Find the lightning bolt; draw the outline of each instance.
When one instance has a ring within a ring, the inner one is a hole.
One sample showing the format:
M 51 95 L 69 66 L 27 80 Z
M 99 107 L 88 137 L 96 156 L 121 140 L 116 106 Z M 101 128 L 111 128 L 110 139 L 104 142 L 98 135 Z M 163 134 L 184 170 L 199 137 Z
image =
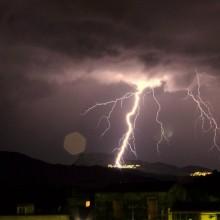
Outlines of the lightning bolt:
M 82 115 L 85 115 L 99 107 L 110 106 L 110 110 L 106 114 L 102 115 L 98 121 L 98 127 L 102 121 L 106 121 L 107 126 L 101 134 L 103 136 L 108 132 L 111 127 L 111 118 L 114 111 L 117 105 L 120 104 L 122 109 L 124 101 L 129 99 L 134 98 L 134 100 L 130 111 L 126 113 L 125 119 L 127 130 L 122 136 L 119 141 L 118 147 L 113 150 L 117 150 L 117 153 L 114 165 L 111 165 L 111 167 L 122 168 L 126 167 L 126 164 L 124 164 L 123 156 L 128 148 L 136 156 L 135 136 L 134 132 L 137 120 L 140 112 L 141 98 L 143 98 L 143 102 L 146 94 L 152 94 L 152 97 L 157 107 L 155 118 L 155 121 L 158 125 L 160 129 L 160 137 L 156 143 L 157 149 L 158 154 L 160 144 L 164 141 L 169 141 L 166 135 L 166 131 L 164 127 L 163 123 L 160 118 L 160 114 L 162 110 L 161 105 L 157 97 L 156 97 L 154 88 L 161 85 L 160 81 L 152 81 L 150 82 L 141 80 L 132 82 L 135 87 L 135 92 L 130 92 L 125 94 L 121 97 L 105 102 L 97 103 L 86 110 Z M 217 123 L 207 102 L 202 98 L 200 89 L 201 87 L 199 75 L 196 71 L 196 76 L 197 86 L 196 95 L 190 88 L 186 89 L 187 93 L 187 97 L 190 97 L 197 107 L 200 113 L 199 118 L 202 124 L 202 130 L 206 132 L 212 131 L 213 135 L 213 144 L 211 149 L 214 147 L 220 151 L 220 147 L 217 141 L 217 134 L 220 129 Z M 209 125 L 207 130 L 205 127 L 207 123 L 207 121 Z
M 159 146 L 162 142 L 164 140 L 168 142 L 168 140 L 165 134 L 165 131 L 164 126 L 162 122 L 159 118 L 159 117 L 161 110 L 161 106 L 158 100 L 155 95 L 154 88 L 152 88 L 152 95 L 154 100 L 158 107 L 156 114 L 156 118 L 155 119 L 158 124 L 160 127 L 160 137 L 157 143 L 157 150 L 158 154 L 160 152 L 159 150 Z
M 167 140 L 166 136 L 165 135 L 165 130 L 162 122 L 159 118 L 159 115 L 161 110 L 161 106 L 158 100 L 155 95 L 154 89 L 153 87 L 149 87 L 149 85 L 143 81 L 136 83 L 135 82 L 136 90 L 137 91 L 133 92 L 127 93 L 121 97 L 114 100 L 109 101 L 100 103 L 97 103 L 91 107 L 86 110 L 83 114 L 84 115 L 97 108 L 97 107 L 110 105 L 111 106 L 109 112 L 101 117 L 98 122 L 98 126 L 102 121 L 102 120 L 106 120 L 107 124 L 106 128 L 104 130 L 101 134 L 101 136 L 105 135 L 107 131 L 111 128 L 111 124 L 110 121 L 112 114 L 116 107 L 118 103 L 120 103 L 122 108 L 122 106 L 124 101 L 131 98 L 134 98 L 134 102 L 131 109 L 126 115 L 125 120 L 127 128 L 126 132 L 123 134 L 119 141 L 119 147 L 118 147 L 114 149 L 118 151 L 115 161 L 114 167 L 121 168 L 123 168 L 122 167 L 124 163 L 123 158 L 124 152 L 125 154 L 126 149 L 130 149 L 131 152 L 136 156 L 135 136 L 134 133 L 136 122 L 140 112 L 140 103 L 142 95 L 145 95 L 144 91 L 145 92 L 147 88 L 151 88 L 153 98 L 158 108 L 157 108 L 155 121 L 157 122 L 160 127 L 160 131 L 161 133 L 160 138 L 157 143 L 157 150 L 159 153 L 159 146 L 162 142 L 163 140 Z
M 134 93 L 126 93 L 126 94 L 119 98 L 117 98 L 114 100 L 109 101 L 100 103 L 97 103 L 93 106 L 87 109 L 82 115 L 85 115 L 91 111 L 97 108 L 97 107 L 111 105 L 111 108 L 107 115 L 103 115 L 99 120 L 97 126 L 104 120 L 106 120 L 107 124 L 107 126 L 101 134 L 101 136 L 104 136 L 106 133 L 111 127 L 111 125 L 110 120 L 113 112 L 118 103 L 120 102 L 122 108 L 122 106 L 124 101 L 127 99 L 132 98 L 130 97 L 134 96 Z
M 187 90 L 187 94 L 192 100 L 196 105 L 199 111 L 200 115 L 199 114 L 199 119 L 201 119 L 202 123 L 202 130 L 206 132 L 211 131 L 213 134 L 213 144 L 211 148 L 211 149 L 215 148 L 220 151 L 220 147 L 218 143 L 217 142 L 217 136 L 218 132 L 220 129 L 216 120 L 213 115 L 209 106 L 203 99 L 201 95 L 200 89 L 201 87 L 199 75 L 196 71 L 197 90 L 197 93 L 195 94 L 194 95 L 193 91 L 188 88 Z M 205 123 L 208 122 L 209 124 L 209 125 L 208 129 L 205 129 Z
M 133 149 L 130 142 L 130 139 L 134 140 L 134 132 L 135 124 L 138 114 L 138 107 L 140 103 L 140 97 L 144 90 L 145 89 L 138 89 L 137 92 L 134 93 L 134 103 L 131 110 L 126 116 L 126 123 L 128 128 L 127 131 L 123 137 L 121 146 L 119 148 L 119 152 L 117 155 L 115 162 L 115 166 L 119 168 L 121 168 L 122 164 L 122 157 L 128 145 L 133 153 L 135 150 L 135 144 Z M 132 117 L 134 117 L 134 123 L 132 123 Z

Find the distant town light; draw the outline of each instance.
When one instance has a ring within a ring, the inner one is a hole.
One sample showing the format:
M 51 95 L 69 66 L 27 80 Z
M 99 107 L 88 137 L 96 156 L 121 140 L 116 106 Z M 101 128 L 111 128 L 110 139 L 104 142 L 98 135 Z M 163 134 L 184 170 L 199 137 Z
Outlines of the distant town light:
M 191 172 L 190 176 L 205 176 L 210 175 L 213 173 L 209 171 L 197 171 L 192 173 Z
M 90 207 L 91 203 L 88 199 L 85 203 L 85 207 L 88 208 Z

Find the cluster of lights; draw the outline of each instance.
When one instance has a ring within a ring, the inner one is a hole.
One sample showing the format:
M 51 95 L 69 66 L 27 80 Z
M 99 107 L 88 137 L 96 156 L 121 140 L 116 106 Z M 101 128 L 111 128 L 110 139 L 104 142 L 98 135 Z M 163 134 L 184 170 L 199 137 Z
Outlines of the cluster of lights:
M 138 164 L 124 164 L 119 167 L 117 165 L 109 164 L 108 163 L 108 168 L 113 168 L 128 169 L 136 169 L 140 167 L 140 165 Z
M 213 174 L 211 173 L 213 172 L 205 171 L 198 171 L 191 173 L 190 176 L 205 176 Z

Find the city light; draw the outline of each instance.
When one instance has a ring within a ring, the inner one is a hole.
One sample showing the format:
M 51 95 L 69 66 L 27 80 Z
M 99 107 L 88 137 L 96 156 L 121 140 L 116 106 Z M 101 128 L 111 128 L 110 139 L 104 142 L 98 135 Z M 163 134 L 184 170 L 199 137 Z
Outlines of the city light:
M 213 172 L 205 171 L 196 171 L 192 173 L 191 172 L 190 176 L 195 176 L 193 177 L 198 176 L 205 176 L 213 174 L 211 173 Z

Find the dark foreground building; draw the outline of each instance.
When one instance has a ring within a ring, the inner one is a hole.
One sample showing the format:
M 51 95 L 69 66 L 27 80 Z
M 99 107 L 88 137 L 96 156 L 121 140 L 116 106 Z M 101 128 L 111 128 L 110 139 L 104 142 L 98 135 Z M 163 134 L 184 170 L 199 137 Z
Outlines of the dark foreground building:
M 0 220 L 90 220 L 171 220 L 220 220 L 220 198 L 219 193 L 212 193 L 204 188 L 203 184 L 198 185 L 194 182 L 180 183 L 176 183 L 168 181 L 163 182 L 159 181 L 149 182 L 116 184 L 103 189 L 96 188 L 96 190 L 85 188 L 77 189 L 74 187 L 65 187 L 57 188 L 53 186 L 48 187 L 42 186 L 39 188 L 21 188 L 11 189 L 7 188 L 1 192 L 0 205 Z M 198 182 L 203 182 L 201 178 Z
M 220 176 L 217 172 L 212 175 L 205 177 L 182 176 L 180 177 L 148 174 L 135 170 L 125 170 L 111 169 L 96 166 L 90 167 L 51 165 L 22 156 L 18 156 L 13 154 L 4 154 L 0 159 L 0 220 L 131 220 L 220 220 L 219 216 L 220 210 Z

